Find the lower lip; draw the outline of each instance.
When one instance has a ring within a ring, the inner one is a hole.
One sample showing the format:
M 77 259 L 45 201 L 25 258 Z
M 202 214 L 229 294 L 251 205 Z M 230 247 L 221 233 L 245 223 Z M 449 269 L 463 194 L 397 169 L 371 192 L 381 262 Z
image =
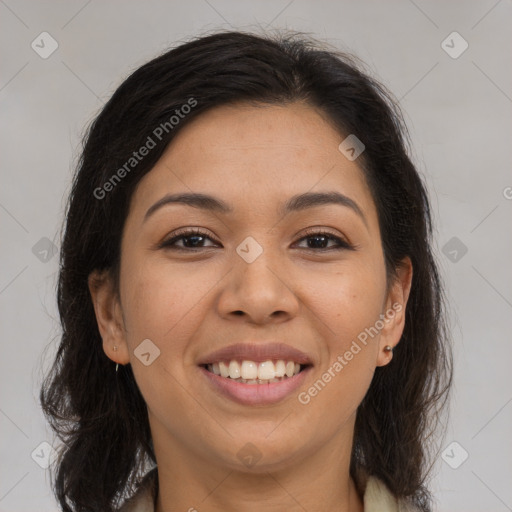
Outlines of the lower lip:
M 265 405 L 277 403 L 290 395 L 300 387 L 312 366 L 308 366 L 298 374 L 288 378 L 279 382 L 264 384 L 246 384 L 216 375 L 203 367 L 199 368 L 215 389 L 223 395 L 238 403 L 245 405 Z

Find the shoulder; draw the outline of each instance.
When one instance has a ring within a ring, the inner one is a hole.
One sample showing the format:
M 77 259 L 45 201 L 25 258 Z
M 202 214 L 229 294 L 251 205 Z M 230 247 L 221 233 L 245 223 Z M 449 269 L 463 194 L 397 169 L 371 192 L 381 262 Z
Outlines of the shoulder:
M 155 507 L 154 503 L 155 499 L 155 487 L 157 476 L 156 468 L 154 468 L 145 475 L 136 492 L 133 496 L 124 502 L 118 512 L 154 512 Z
M 419 512 L 419 509 L 412 503 L 408 501 L 396 498 L 382 481 L 375 476 L 371 475 L 366 480 L 364 495 L 364 512 Z

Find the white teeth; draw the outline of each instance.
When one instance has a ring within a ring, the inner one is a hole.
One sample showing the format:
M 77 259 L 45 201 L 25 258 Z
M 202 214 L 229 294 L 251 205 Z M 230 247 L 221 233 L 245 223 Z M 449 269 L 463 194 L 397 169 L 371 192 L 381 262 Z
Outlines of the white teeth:
M 243 379 L 252 380 L 257 378 L 258 376 L 258 364 L 252 361 L 243 360 L 241 367 L 241 376 Z
M 271 360 L 260 363 L 258 367 L 258 377 L 259 379 L 268 380 L 273 379 L 275 376 L 275 369 L 274 364 Z
M 220 375 L 223 377 L 229 377 L 229 369 L 225 362 L 221 362 L 223 361 L 219 362 Z
M 284 377 L 286 372 L 286 365 L 284 361 L 282 360 L 278 360 L 275 365 L 275 377 Z
M 246 384 L 261 384 L 279 382 L 285 378 L 291 377 L 299 373 L 301 369 L 301 365 L 293 361 L 278 360 L 276 361 L 269 360 L 259 363 L 247 360 L 240 362 L 235 359 L 230 361 L 222 361 L 207 365 L 207 369 L 216 375 L 226 378 L 230 378 Z
M 239 363 L 236 361 L 230 361 L 229 366 L 229 377 L 232 379 L 236 379 L 240 377 L 241 375 L 241 369 Z

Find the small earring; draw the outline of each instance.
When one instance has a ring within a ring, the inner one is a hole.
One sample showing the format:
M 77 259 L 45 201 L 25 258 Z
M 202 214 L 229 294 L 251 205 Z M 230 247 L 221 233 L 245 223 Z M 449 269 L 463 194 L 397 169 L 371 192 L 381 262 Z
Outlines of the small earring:
M 384 350 L 388 352 L 392 351 L 393 349 L 394 348 L 388 345 L 384 347 Z
M 118 369 L 119 365 L 120 364 L 116 363 L 116 370 L 114 371 L 118 372 Z
M 114 345 L 113 350 L 116 351 L 117 351 L 118 347 Z

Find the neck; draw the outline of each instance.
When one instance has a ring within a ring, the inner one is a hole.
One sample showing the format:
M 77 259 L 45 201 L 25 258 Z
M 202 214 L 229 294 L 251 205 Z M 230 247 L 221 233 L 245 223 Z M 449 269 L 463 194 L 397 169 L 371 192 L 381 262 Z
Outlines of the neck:
M 158 467 L 159 491 L 155 512 L 169 512 L 173 510 L 224 512 L 260 512 L 263 504 L 266 512 L 305 512 L 364 512 L 363 501 L 349 472 L 352 437 L 348 438 L 340 434 L 338 439 L 294 461 L 266 467 L 260 463 L 246 470 L 236 466 L 217 465 L 211 460 L 184 448 L 182 444 L 173 442 L 160 444 L 154 438 Z

